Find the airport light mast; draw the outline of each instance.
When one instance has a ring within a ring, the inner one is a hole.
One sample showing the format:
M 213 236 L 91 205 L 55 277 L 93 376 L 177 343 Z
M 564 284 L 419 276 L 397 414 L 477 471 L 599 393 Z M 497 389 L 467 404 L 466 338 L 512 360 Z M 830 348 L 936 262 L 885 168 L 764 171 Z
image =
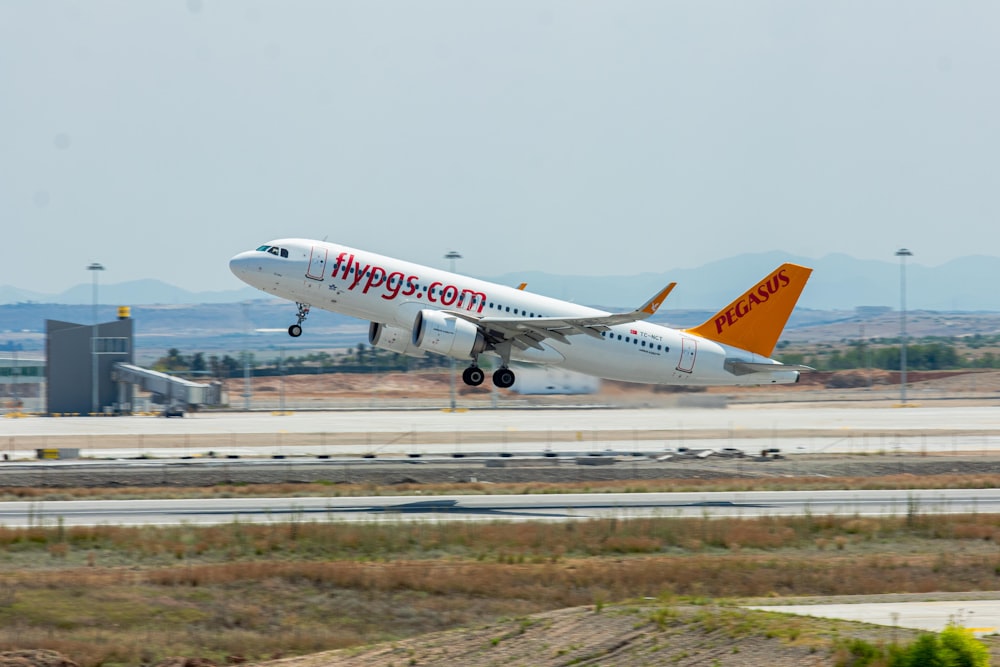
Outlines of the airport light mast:
M 900 248 L 895 254 L 900 260 L 900 289 L 901 311 L 901 354 L 900 358 L 901 380 L 901 404 L 905 406 L 907 401 L 906 391 L 907 379 L 906 369 L 907 363 L 907 339 L 906 322 L 907 318 L 906 309 L 906 258 L 912 256 L 912 252 L 905 248 Z
M 453 412 L 456 408 L 456 361 L 454 357 L 450 357 L 450 407 Z M 461 254 L 451 249 L 443 258 L 450 260 L 450 272 L 455 274 L 455 261 L 462 258 Z
M 92 366 L 91 413 L 96 414 L 99 408 L 99 375 L 97 349 L 97 340 L 99 331 L 98 322 L 98 281 L 99 272 L 104 271 L 105 267 L 97 262 L 93 262 L 85 268 L 92 273 L 92 315 L 91 356 Z

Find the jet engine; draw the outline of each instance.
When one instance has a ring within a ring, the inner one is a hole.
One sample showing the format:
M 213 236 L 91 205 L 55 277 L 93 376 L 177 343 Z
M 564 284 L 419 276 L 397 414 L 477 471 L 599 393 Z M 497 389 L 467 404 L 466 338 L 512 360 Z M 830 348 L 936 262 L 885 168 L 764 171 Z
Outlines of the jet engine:
M 414 357 L 424 357 L 424 351 L 412 345 L 410 332 L 404 329 L 376 322 L 371 322 L 369 328 L 368 339 L 371 346 Z
M 417 313 L 412 332 L 412 343 L 416 348 L 462 359 L 475 358 L 486 349 L 486 340 L 477 326 L 461 318 L 437 310 L 425 309 Z

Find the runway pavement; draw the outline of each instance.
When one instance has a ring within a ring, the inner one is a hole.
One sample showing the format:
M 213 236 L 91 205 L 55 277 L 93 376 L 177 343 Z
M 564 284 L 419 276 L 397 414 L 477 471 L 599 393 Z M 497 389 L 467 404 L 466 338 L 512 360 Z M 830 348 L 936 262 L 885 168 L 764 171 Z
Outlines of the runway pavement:
M 854 621 L 894 627 L 899 627 L 938 632 L 951 624 L 964 627 L 979 635 L 994 634 L 1000 629 L 1000 603 L 997 599 L 981 600 L 955 599 L 951 600 L 929 600 L 898 602 L 801 605 L 752 606 L 748 608 L 775 612 Z
M 84 456 L 107 456 L 123 449 L 155 457 L 209 451 L 247 456 L 255 454 L 404 455 L 411 453 L 445 453 L 486 450 L 499 452 L 540 451 L 618 450 L 734 447 L 753 453 L 765 446 L 778 448 L 787 454 L 904 452 L 921 453 L 978 451 L 1000 453 L 1000 411 L 994 407 L 968 406 L 942 407 L 821 407 L 798 404 L 762 405 L 721 408 L 476 410 L 463 411 L 421 410 L 299 412 L 240 412 L 198 413 L 179 420 L 156 417 L 34 417 L 0 420 L 0 450 L 12 458 L 32 457 L 36 449 L 51 447 L 78 447 Z
M 565 494 L 320 497 L 164 499 L 139 500 L 13 501 L 0 503 L 0 526 L 22 526 L 221 524 L 235 521 L 257 523 L 281 523 L 291 521 L 345 522 L 354 521 L 470 521 L 489 520 L 538 521 L 568 521 L 599 518 L 678 517 L 725 517 L 796 516 L 808 513 L 819 516 L 905 516 L 912 511 L 927 514 L 970 513 L 1000 513 L 1000 489 L 948 490 L 864 490 L 798 491 Z

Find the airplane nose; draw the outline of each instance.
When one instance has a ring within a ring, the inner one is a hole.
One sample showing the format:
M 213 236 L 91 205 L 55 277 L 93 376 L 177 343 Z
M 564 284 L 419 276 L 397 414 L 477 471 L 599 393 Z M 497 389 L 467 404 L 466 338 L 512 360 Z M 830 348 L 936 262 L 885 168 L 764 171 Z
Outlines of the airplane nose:
M 243 252 L 231 258 L 229 262 L 229 266 L 232 273 L 237 277 L 241 279 L 245 279 L 245 276 L 250 272 L 251 268 L 250 266 L 252 253 L 248 252 Z

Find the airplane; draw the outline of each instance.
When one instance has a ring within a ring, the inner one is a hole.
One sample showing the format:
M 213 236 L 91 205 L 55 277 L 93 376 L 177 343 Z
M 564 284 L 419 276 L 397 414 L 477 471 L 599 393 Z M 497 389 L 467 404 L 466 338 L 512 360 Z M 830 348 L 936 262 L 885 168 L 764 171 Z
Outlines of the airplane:
M 809 367 L 782 363 L 769 358 L 813 269 L 790 263 L 782 264 L 703 324 L 689 329 L 674 329 L 644 321 L 654 314 L 677 283 L 671 283 L 632 312 L 612 313 L 528 292 L 523 287 L 505 286 L 329 242 L 297 238 L 276 239 L 231 258 L 229 268 L 239 279 L 260 290 L 297 303 L 296 322 L 288 327 L 289 336 L 298 337 L 312 306 L 369 321 L 369 341 L 372 346 L 411 356 L 435 353 L 470 362 L 461 377 L 468 386 L 482 385 L 486 375 L 477 362 L 483 353 L 499 357 L 501 363 L 491 378 L 495 387 L 510 388 L 517 379 L 509 364 L 513 361 L 552 365 L 607 379 L 659 385 L 723 386 L 795 383 Z

